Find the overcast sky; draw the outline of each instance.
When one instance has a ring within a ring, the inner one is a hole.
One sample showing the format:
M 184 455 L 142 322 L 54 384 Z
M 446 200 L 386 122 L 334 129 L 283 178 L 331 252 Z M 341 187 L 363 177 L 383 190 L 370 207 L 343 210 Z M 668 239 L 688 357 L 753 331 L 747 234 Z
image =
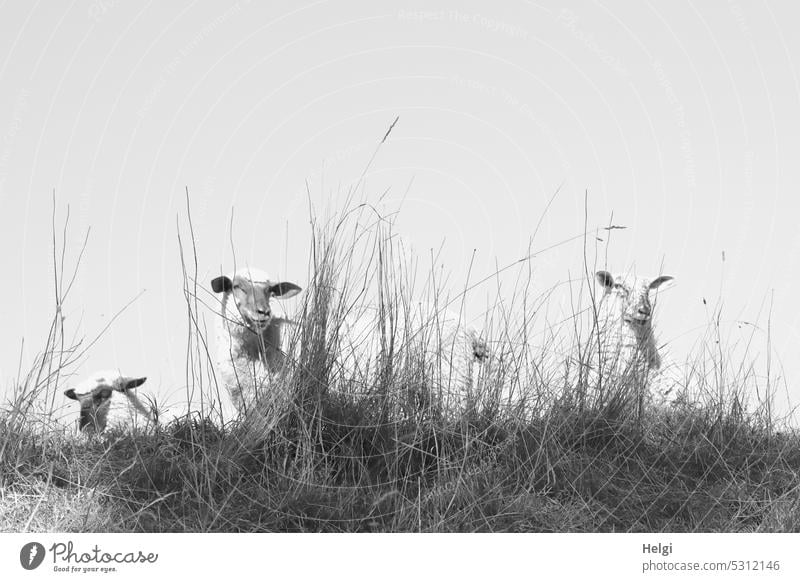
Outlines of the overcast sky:
M 396 2 L 131 2 L 124 0 L 4 3 L 0 9 L 0 262 L 5 280 L 0 316 L 3 333 L 0 368 L 3 391 L 12 385 L 24 336 L 23 369 L 44 342 L 53 307 L 50 260 L 52 191 L 61 221 L 70 207 L 68 257 L 74 260 L 86 229 L 91 228 L 88 245 L 66 312 L 68 332 L 92 337 L 137 294 L 76 372 L 117 367 L 132 375 L 148 375 L 148 387 L 169 400 L 180 401 L 185 380 L 186 319 L 176 232 L 185 227 L 187 187 L 193 212 L 201 283 L 233 267 L 232 241 L 238 260 L 268 269 L 274 277 L 305 284 L 309 243 L 307 182 L 314 202 L 335 205 L 363 169 L 393 119 L 401 118 L 365 177 L 365 191 L 377 197 L 387 190 L 384 209 L 401 208 L 395 228 L 421 257 L 438 248 L 454 282 L 463 281 L 475 252 L 471 279 L 481 279 L 498 267 L 581 234 L 585 226 L 621 225 L 603 250 L 610 270 L 675 276 L 675 283 L 659 298 L 658 333 L 679 360 L 705 331 L 713 308 L 722 304 L 722 328 L 731 344 L 743 345 L 753 334 L 752 355 L 766 362 L 768 321 L 775 375 L 784 378 L 795 403 L 800 399 L 798 313 L 800 238 L 797 227 L 800 172 L 800 107 L 798 9 L 793 2 L 576 2 L 504 2 L 425 1 L 398 7 Z M 539 254 L 532 262 L 535 294 L 583 273 L 583 241 L 579 239 Z

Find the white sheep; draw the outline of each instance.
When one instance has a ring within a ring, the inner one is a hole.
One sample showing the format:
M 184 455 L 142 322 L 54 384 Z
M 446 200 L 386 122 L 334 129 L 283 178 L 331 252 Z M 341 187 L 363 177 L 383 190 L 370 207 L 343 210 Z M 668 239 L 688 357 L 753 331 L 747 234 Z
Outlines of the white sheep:
M 117 370 L 96 372 L 73 388 L 67 389 L 64 393 L 67 397 L 80 402 L 79 430 L 86 434 L 99 434 L 109 427 L 146 426 L 158 422 L 157 412 L 154 406 L 145 405 L 136 394 L 134 389 L 146 382 L 146 377 L 125 377 Z
M 644 404 L 653 398 L 651 391 L 657 372 L 661 366 L 661 357 L 656 341 L 653 326 L 653 314 L 655 298 L 650 295 L 664 283 L 671 280 L 671 276 L 662 275 L 653 279 L 622 275 L 615 276 L 602 269 L 596 273 L 596 279 L 603 289 L 603 294 L 596 306 L 596 326 L 585 359 L 590 368 L 590 387 L 599 388 L 605 385 L 613 389 L 632 389 L 638 411 L 641 415 Z
M 301 292 L 301 287 L 289 282 L 273 282 L 263 271 L 247 268 L 238 270 L 232 279 L 223 275 L 213 279 L 210 283 L 214 292 L 222 294 L 217 325 L 217 356 L 215 362 L 218 382 L 225 386 L 237 411 L 241 413 L 265 385 L 269 382 L 270 376 L 281 369 L 286 359 L 282 344 L 281 327 L 288 320 L 274 317 L 270 304 L 270 298 L 287 299 Z
M 380 376 L 387 368 L 387 358 L 391 359 L 391 368 L 417 374 L 413 382 L 427 391 L 419 397 L 424 402 L 434 402 L 446 413 L 457 413 L 478 405 L 480 394 L 479 386 L 489 354 L 487 343 L 477 330 L 451 311 L 435 309 L 424 305 L 420 305 L 406 313 L 389 314 L 376 308 L 364 308 L 360 314 L 346 318 L 340 329 L 334 368 L 339 380 L 350 386 L 349 391 L 367 393 L 381 381 Z
M 418 337 L 412 337 L 412 344 L 423 347 L 428 364 L 428 370 L 434 392 L 446 412 L 460 414 L 469 409 L 476 409 L 485 404 L 486 388 L 484 380 L 490 356 L 490 352 L 486 340 L 475 327 L 466 323 L 463 317 L 449 310 L 433 310 L 422 307 L 416 320 L 415 333 Z

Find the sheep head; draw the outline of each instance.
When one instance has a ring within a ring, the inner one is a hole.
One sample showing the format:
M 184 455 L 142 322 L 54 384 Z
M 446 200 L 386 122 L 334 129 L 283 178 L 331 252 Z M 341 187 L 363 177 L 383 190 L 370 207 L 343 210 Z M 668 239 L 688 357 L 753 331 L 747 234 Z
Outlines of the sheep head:
M 232 279 L 226 276 L 217 277 L 210 282 L 214 293 L 223 293 L 232 295 L 237 309 L 245 324 L 256 332 L 264 331 L 273 321 L 273 316 L 270 304 L 270 298 L 286 299 L 297 295 L 302 289 L 294 283 L 288 282 L 272 282 L 265 272 L 247 268 L 238 270 Z
M 124 394 L 146 382 L 146 377 L 127 377 L 122 375 L 117 371 L 108 371 L 106 372 L 97 372 L 74 388 L 70 388 L 64 392 L 66 397 L 80 402 L 79 431 L 101 433 L 106 427 L 108 414 L 113 396 L 115 391 Z
M 651 323 L 653 313 L 654 301 L 651 303 L 650 292 L 656 289 L 665 282 L 674 279 L 670 276 L 662 275 L 653 279 L 621 275 L 613 276 L 607 271 L 598 271 L 596 275 L 597 281 L 604 287 L 604 295 L 603 300 L 606 304 L 609 311 L 620 315 L 625 323 L 634 327 L 644 327 Z

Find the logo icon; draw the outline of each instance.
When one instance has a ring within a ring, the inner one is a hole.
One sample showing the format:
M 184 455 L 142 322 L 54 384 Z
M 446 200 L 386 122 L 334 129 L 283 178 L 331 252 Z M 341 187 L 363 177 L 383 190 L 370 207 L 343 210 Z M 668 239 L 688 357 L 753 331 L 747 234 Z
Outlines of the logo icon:
M 23 568 L 27 570 L 33 570 L 40 566 L 45 557 L 45 549 L 43 545 L 37 542 L 29 542 L 23 546 L 20 552 L 20 562 Z

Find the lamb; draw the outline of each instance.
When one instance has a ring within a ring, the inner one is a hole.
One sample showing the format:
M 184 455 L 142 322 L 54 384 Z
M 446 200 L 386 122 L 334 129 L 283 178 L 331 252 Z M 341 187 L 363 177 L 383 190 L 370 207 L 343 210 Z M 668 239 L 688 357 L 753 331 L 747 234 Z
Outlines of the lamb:
M 449 311 L 445 311 L 423 322 L 422 326 L 418 329 L 422 336 L 418 340 L 418 345 L 422 345 L 428 358 L 430 376 L 433 381 L 433 388 L 439 398 L 445 412 L 460 415 L 466 411 L 478 409 L 484 402 L 481 397 L 486 395 L 484 381 L 489 367 L 490 351 L 486 340 L 476 328 L 467 324 L 457 315 Z
M 489 357 L 489 351 L 486 341 L 474 327 L 468 325 L 456 314 L 448 310 L 439 310 L 421 305 L 407 313 L 391 317 L 377 309 L 364 308 L 361 314 L 346 319 L 341 327 L 339 341 L 336 347 L 338 378 L 357 392 L 367 393 L 380 382 L 385 370 L 384 362 L 391 361 L 391 369 L 418 372 L 418 376 L 411 382 L 424 388 L 426 392 L 418 397 L 423 402 L 434 402 L 445 414 L 458 413 L 477 405 L 477 389 Z M 391 382 L 393 389 L 398 384 Z
M 80 402 L 79 430 L 85 434 L 99 434 L 109 427 L 136 426 L 143 422 L 145 426 L 159 422 L 155 406 L 146 406 L 137 396 L 134 389 L 146 382 L 146 377 L 125 377 L 117 370 L 96 372 L 73 388 L 67 389 L 64 393 L 67 397 Z
M 267 274 L 257 269 L 244 268 L 236 272 L 232 279 L 226 276 L 216 277 L 210 282 L 214 293 L 222 293 L 217 328 L 217 355 L 215 363 L 219 381 L 226 388 L 237 411 L 242 413 L 264 385 L 269 382 L 270 376 L 282 368 L 287 357 L 282 348 L 281 328 L 288 320 L 274 317 L 270 304 L 270 298 L 286 299 L 296 295 L 303 289 L 294 283 L 271 281 Z
M 596 319 L 596 328 L 588 355 L 589 364 L 592 368 L 593 387 L 600 388 L 604 385 L 615 388 L 611 394 L 628 396 L 633 389 L 637 410 L 640 416 L 645 403 L 652 399 L 650 389 L 654 377 L 661 366 L 661 360 L 653 329 L 653 313 L 654 303 L 649 294 L 674 277 L 662 275 L 652 279 L 621 275 L 614 276 L 607 271 L 601 270 L 596 273 L 597 282 L 603 287 L 603 295 L 597 304 Z

